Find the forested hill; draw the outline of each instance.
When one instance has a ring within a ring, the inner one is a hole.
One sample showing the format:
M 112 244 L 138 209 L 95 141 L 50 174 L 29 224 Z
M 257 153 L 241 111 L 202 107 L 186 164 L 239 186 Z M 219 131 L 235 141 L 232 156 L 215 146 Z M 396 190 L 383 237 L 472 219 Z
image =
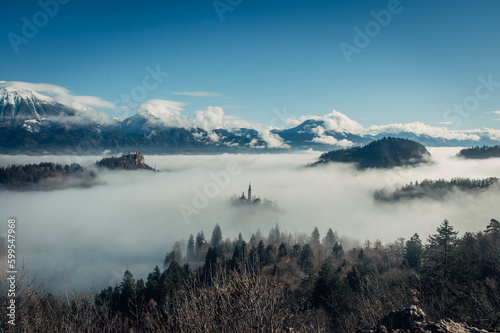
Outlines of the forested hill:
M 314 165 L 322 164 L 332 162 L 355 163 L 359 169 L 374 168 L 389 168 L 401 166 L 412 166 L 427 162 L 430 154 L 424 146 L 414 141 L 389 137 L 372 142 L 366 146 L 332 151 L 322 154 L 319 159 Z
M 124 155 L 120 157 L 112 157 L 104 158 L 96 163 L 98 167 L 105 167 L 114 170 L 118 169 L 125 170 L 154 170 L 145 163 L 145 159 L 143 155 L 139 153 L 134 152 L 130 152 L 128 155 Z
M 6 167 L 0 167 L 0 189 L 19 190 L 52 190 L 61 189 L 69 187 L 88 187 L 93 185 L 95 181 L 96 175 L 93 170 L 87 170 L 78 164 L 74 163 L 70 165 L 62 165 L 49 162 L 44 162 L 39 164 L 13 165 Z
M 393 191 L 390 191 L 385 189 L 374 192 L 374 197 L 377 201 L 388 202 L 394 202 L 402 200 L 407 200 L 425 198 L 429 198 L 435 200 L 443 200 L 450 194 L 455 191 L 459 191 L 467 193 L 473 193 L 489 189 L 500 189 L 500 183 L 498 178 L 490 177 L 491 178 L 482 179 L 454 178 L 450 180 L 446 180 L 442 179 L 438 180 L 424 180 L 420 182 L 411 183 Z
M 461 150 L 457 155 L 457 156 L 469 159 L 479 159 L 496 158 L 500 157 L 500 145 L 495 145 L 497 146 L 487 146 L 466 148 Z

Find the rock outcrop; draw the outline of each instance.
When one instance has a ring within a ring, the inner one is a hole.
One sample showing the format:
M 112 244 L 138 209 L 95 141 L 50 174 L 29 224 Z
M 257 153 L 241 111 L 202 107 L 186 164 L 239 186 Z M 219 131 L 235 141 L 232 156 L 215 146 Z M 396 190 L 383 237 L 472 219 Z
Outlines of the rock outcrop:
M 464 323 L 456 323 L 450 319 L 444 319 L 437 321 L 426 321 L 426 314 L 418 307 L 413 305 L 409 307 L 400 309 L 396 311 L 392 311 L 387 315 L 382 318 L 376 328 L 372 329 L 359 331 L 358 333 L 488 333 L 488 331 L 469 326 Z

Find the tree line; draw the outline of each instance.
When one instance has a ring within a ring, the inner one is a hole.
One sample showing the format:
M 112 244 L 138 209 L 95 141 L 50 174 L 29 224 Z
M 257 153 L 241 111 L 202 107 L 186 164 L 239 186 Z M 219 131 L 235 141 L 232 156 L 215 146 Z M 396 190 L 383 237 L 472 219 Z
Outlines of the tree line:
M 477 327 L 493 330 L 500 328 L 500 223 L 493 218 L 483 231 L 460 235 L 446 219 L 425 242 L 417 233 L 407 240 L 401 239 L 384 245 L 379 241 L 367 242 L 362 246 L 347 247 L 331 228 L 322 238 L 317 227 L 308 235 L 293 235 L 280 231 L 278 224 L 265 237 L 258 231 L 246 242 L 240 234 L 236 239 L 224 239 L 221 227 L 216 225 L 209 240 L 202 231 L 189 237 L 185 250 L 178 243 L 166 254 L 163 268 L 155 267 L 145 280 L 135 278 L 131 271 L 126 271 L 121 282 L 95 294 L 58 298 L 42 292 L 36 293 L 29 289 L 19 296 L 18 321 L 16 328 L 22 331 L 56 331 L 65 330 L 80 331 L 83 326 L 95 331 L 121 332 L 132 330 L 136 332 L 226 332 L 243 331 L 256 332 L 280 330 L 346 332 L 375 326 L 378 320 L 391 310 L 417 304 L 433 319 L 449 318 Z
M 40 188 L 44 187 L 41 183 L 46 180 L 51 179 L 63 179 L 72 176 L 91 178 L 96 176 L 95 172 L 91 170 L 89 171 L 85 169 L 80 165 L 76 163 L 72 163 L 71 165 L 63 165 L 50 162 L 45 162 L 37 164 L 15 165 L 4 167 L 0 167 L 0 186 L 9 189 L 25 189 Z
M 436 180 L 432 180 L 426 179 L 420 182 L 411 183 L 403 186 L 393 191 L 389 191 L 385 189 L 376 191 L 374 194 L 374 198 L 379 201 L 391 202 L 403 200 L 408 200 L 420 198 L 430 198 L 436 200 L 444 199 L 449 194 L 456 190 L 467 192 L 472 192 L 487 189 L 496 186 L 498 187 L 499 179 L 494 177 L 482 179 L 456 178 L 449 180 L 442 179 Z
M 492 146 L 487 146 L 485 145 L 481 147 L 477 146 L 463 149 L 457 154 L 457 156 L 469 159 L 485 159 L 495 157 L 500 157 L 500 145 Z

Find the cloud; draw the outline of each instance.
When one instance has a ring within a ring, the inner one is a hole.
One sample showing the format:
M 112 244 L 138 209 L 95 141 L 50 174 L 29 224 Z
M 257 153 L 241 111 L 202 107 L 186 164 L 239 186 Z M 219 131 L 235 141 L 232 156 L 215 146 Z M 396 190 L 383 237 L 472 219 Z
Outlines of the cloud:
M 452 125 L 456 122 L 452 121 L 443 121 L 441 122 L 437 122 L 438 124 L 443 125 Z
M 444 138 L 448 140 L 469 140 L 478 141 L 481 139 L 479 135 L 475 134 L 469 134 L 462 132 L 456 131 L 452 131 L 445 127 L 435 127 L 416 121 L 418 122 L 406 123 L 407 124 L 397 123 L 385 125 L 373 125 L 366 129 L 366 133 L 372 134 L 377 135 L 375 134 L 385 133 L 396 134 L 404 132 L 408 132 L 413 133 L 417 135 L 426 135 L 433 138 Z
M 138 113 L 152 123 L 158 123 L 170 127 L 177 127 L 190 128 L 190 120 L 185 116 L 181 115 L 180 111 L 182 111 L 185 104 L 181 102 L 171 101 L 167 100 L 153 99 L 154 100 L 149 100 L 143 103 L 138 106 Z
M 259 132 L 259 136 L 262 140 L 266 142 L 268 148 L 289 148 L 290 146 L 284 142 L 284 141 L 281 137 L 274 133 L 271 133 L 269 128 L 265 129 L 261 129 Z
M 382 133 L 395 134 L 407 132 L 419 135 L 425 135 L 434 138 L 443 138 L 449 140 L 468 140 L 477 141 L 481 140 L 480 136 L 472 132 L 468 133 L 464 131 L 452 131 L 445 127 L 434 127 L 420 122 L 404 123 L 396 123 L 385 125 L 373 125 L 367 128 L 343 114 L 335 110 L 324 116 L 304 116 L 297 119 L 291 117 L 286 121 L 289 126 L 296 126 L 306 120 L 310 119 L 323 122 L 322 126 L 318 126 L 310 130 L 319 136 L 312 141 L 328 144 L 338 144 L 324 131 L 344 132 L 363 136 L 366 135 L 377 135 Z M 451 124 L 446 121 L 441 124 Z M 349 142 L 344 142 L 345 146 Z
M 462 236 L 465 231 L 476 232 L 482 230 L 492 218 L 500 219 L 497 206 L 498 192 L 483 192 L 475 196 L 456 193 L 445 201 L 419 200 L 403 203 L 383 205 L 374 202 L 372 195 L 375 190 L 403 185 L 416 180 L 460 177 L 483 178 L 500 175 L 500 159 L 480 160 L 463 160 L 452 157 L 458 152 L 458 148 L 429 148 L 435 164 L 412 168 L 358 171 L 346 164 L 333 164 L 318 168 L 301 167 L 317 159 L 320 153 L 312 151 L 288 154 L 247 154 L 146 156 L 146 163 L 170 172 L 101 172 L 99 178 L 105 185 L 84 189 L 41 192 L 24 192 L 8 191 L 0 192 L 0 212 L 4 212 L 3 219 L 14 216 L 20 221 L 17 232 L 23 239 L 23 257 L 31 272 L 37 274 L 37 282 L 43 279 L 47 291 L 57 292 L 63 281 L 68 289 L 85 290 L 93 286 L 98 291 L 107 286 L 119 284 L 125 268 L 130 270 L 136 279 L 145 278 L 157 265 L 161 268 L 166 252 L 170 251 L 175 241 L 188 238 L 202 230 L 209 236 L 217 222 L 221 226 L 224 238 L 235 239 L 240 231 L 247 242 L 258 229 L 266 236 L 277 222 L 283 232 L 310 235 L 314 227 L 318 227 L 322 238 L 330 227 L 341 235 L 363 241 L 367 239 L 391 243 L 401 236 L 407 239 L 417 232 L 425 240 L 446 217 Z M 254 195 L 276 201 L 287 214 L 276 216 L 271 214 L 254 212 L 248 214 L 226 204 L 231 196 L 247 189 L 251 180 Z M 94 163 L 101 156 L 31 156 L 9 155 L 0 157 L 1 164 L 52 162 L 65 163 L 76 162 L 86 165 Z M 188 225 L 178 210 L 182 203 L 192 206 L 201 193 L 210 193 L 198 214 L 192 215 Z M 236 172 L 224 177 L 230 164 Z M 212 177 L 219 177 L 219 187 L 216 180 Z
M 172 94 L 177 95 L 191 96 L 200 97 L 213 97 L 222 96 L 222 94 L 217 93 L 213 92 L 197 91 L 186 91 L 182 92 L 171 92 Z
M 500 110 L 496 110 L 498 111 L 492 111 L 486 113 L 500 114 Z
M 288 118 L 286 122 L 288 126 L 296 126 L 300 124 L 306 120 L 310 119 L 324 122 L 324 127 L 326 130 L 339 132 L 360 133 L 364 130 L 362 125 L 351 119 L 345 115 L 335 110 L 334 109 L 331 113 L 323 116 L 307 115 L 309 116 L 302 116 L 297 119 L 295 118 Z
M 180 127 L 188 129 L 203 129 L 208 133 L 207 136 L 212 142 L 219 142 L 221 137 L 211 131 L 218 129 L 224 129 L 232 132 L 237 131 L 241 128 L 255 129 L 259 133 L 259 137 L 266 142 L 267 148 L 289 148 L 282 138 L 275 134 L 270 132 L 272 127 L 262 124 L 253 124 L 241 121 L 234 117 L 226 115 L 221 107 L 216 107 L 210 106 L 203 110 L 198 110 L 194 112 L 194 117 L 188 117 L 180 114 L 186 104 L 180 102 L 164 100 L 150 100 L 141 104 L 138 108 L 138 113 L 152 123 L 160 123 L 166 126 L 176 127 Z M 255 143 L 249 145 L 255 148 Z
M 322 126 L 318 126 L 316 127 L 311 129 L 311 132 L 317 135 L 316 137 L 312 139 L 312 143 L 313 142 L 329 145 L 335 145 L 343 147 L 349 147 L 353 145 L 353 142 L 350 141 L 345 139 L 339 140 L 338 141 L 335 137 L 331 136 L 325 134 L 325 130 Z

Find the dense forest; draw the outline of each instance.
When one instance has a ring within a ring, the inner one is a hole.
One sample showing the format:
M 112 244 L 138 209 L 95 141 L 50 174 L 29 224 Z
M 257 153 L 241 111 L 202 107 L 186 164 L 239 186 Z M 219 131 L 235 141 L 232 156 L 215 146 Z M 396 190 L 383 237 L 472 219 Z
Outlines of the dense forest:
M 0 167 L 0 189 L 17 190 L 53 190 L 62 189 L 70 187 L 89 187 L 96 184 L 98 175 L 93 167 L 86 168 L 76 163 L 69 165 L 62 165 L 50 162 L 43 162 L 38 164 L 17 165 L 13 165 L 5 167 Z M 100 168 L 105 168 L 113 170 L 155 170 L 146 164 L 144 156 L 139 153 L 133 153 L 119 157 L 108 157 L 96 162 L 96 166 Z
M 392 310 L 414 305 L 423 310 L 430 320 L 445 318 L 490 330 L 500 330 L 500 223 L 493 218 L 483 231 L 459 234 L 446 219 L 424 243 L 418 234 L 383 245 L 379 240 L 350 248 L 344 247 L 337 234 L 330 228 L 323 238 L 316 227 L 310 236 L 281 232 L 277 224 L 265 238 L 258 231 L 246 242 L 240 234 L 235 240 L 224 239 L 222 230 L 217 224 L 208 240 L 202 230 L 195 236 L 190 234 L 185 251 L 179 242 L 166 254 L 163 270 L 156 266 L 145 280 L 134 278 L 132 272 L 126 271 L 120 284 L 105 289 L 95 294 L 67 295 L 57 298 L 40 290 L 34 290 L 33 282 L 24 286 L 19 294 L 15 331 L 132 332 L 350 332 L 375 327 L 382 317 Z M 0 302 L 5 305 L 6 291 L 1 296 Z M 5 307 L 1 307 L 0 314 L 5 318 Z M 7 329 L 4 321 L 0 329 Z
M 389 168 L 401 166 L 411 166 L 428 162 L 430 154 L 424 146 L 411 140 L 394 138 L 389 137 L 374 141 L 367 145 L 362 147 L 356 147 L 345 149 L 341 149 L 328 152 L 321 155 L 319 159 L 313 166 L 331 162 L 354 163 L 359 169 L 376 168 Z
M 80 165 L 76 163 L 69 165 L 62 165 L 49 162 L 44 162 L 39 164 L 13 165 L 6 167 L 0 167 L 0 188 L 22 190 L 45 190 L 58 189 L 73 186 L 81 186 L 86 187 L 91 186 L 96 175 L 94 171 L 85 169 Z M 71 177 L 74 181 L 70 183 L 66 181 Z
M 500 145 L 495 145 L 497 146 L 485 146 L 479 147 L 479 146 L 468 148 L 462 149 L 457 155 L 457 156 L 469 159 L 481 159 L 496 158 L 500 157 Z
M 394 202 L 402 200 L 407 200 L 424 198 L 428 198 L 434 200 L 442 200 L 455 191 L 460 191 L 468 193 L 482 191 L 482 190 L 494 188 L 499 189 L 499 179 L 494 177 L 483 179 L 454 178 L 450 180 L 438 179 L 440 180 L 424 180 L 420 182 L 411 183 L 392 191 L 385 189 L 379 190 L 374 193 L 374 197 L 377 201 L 388 202 Z

